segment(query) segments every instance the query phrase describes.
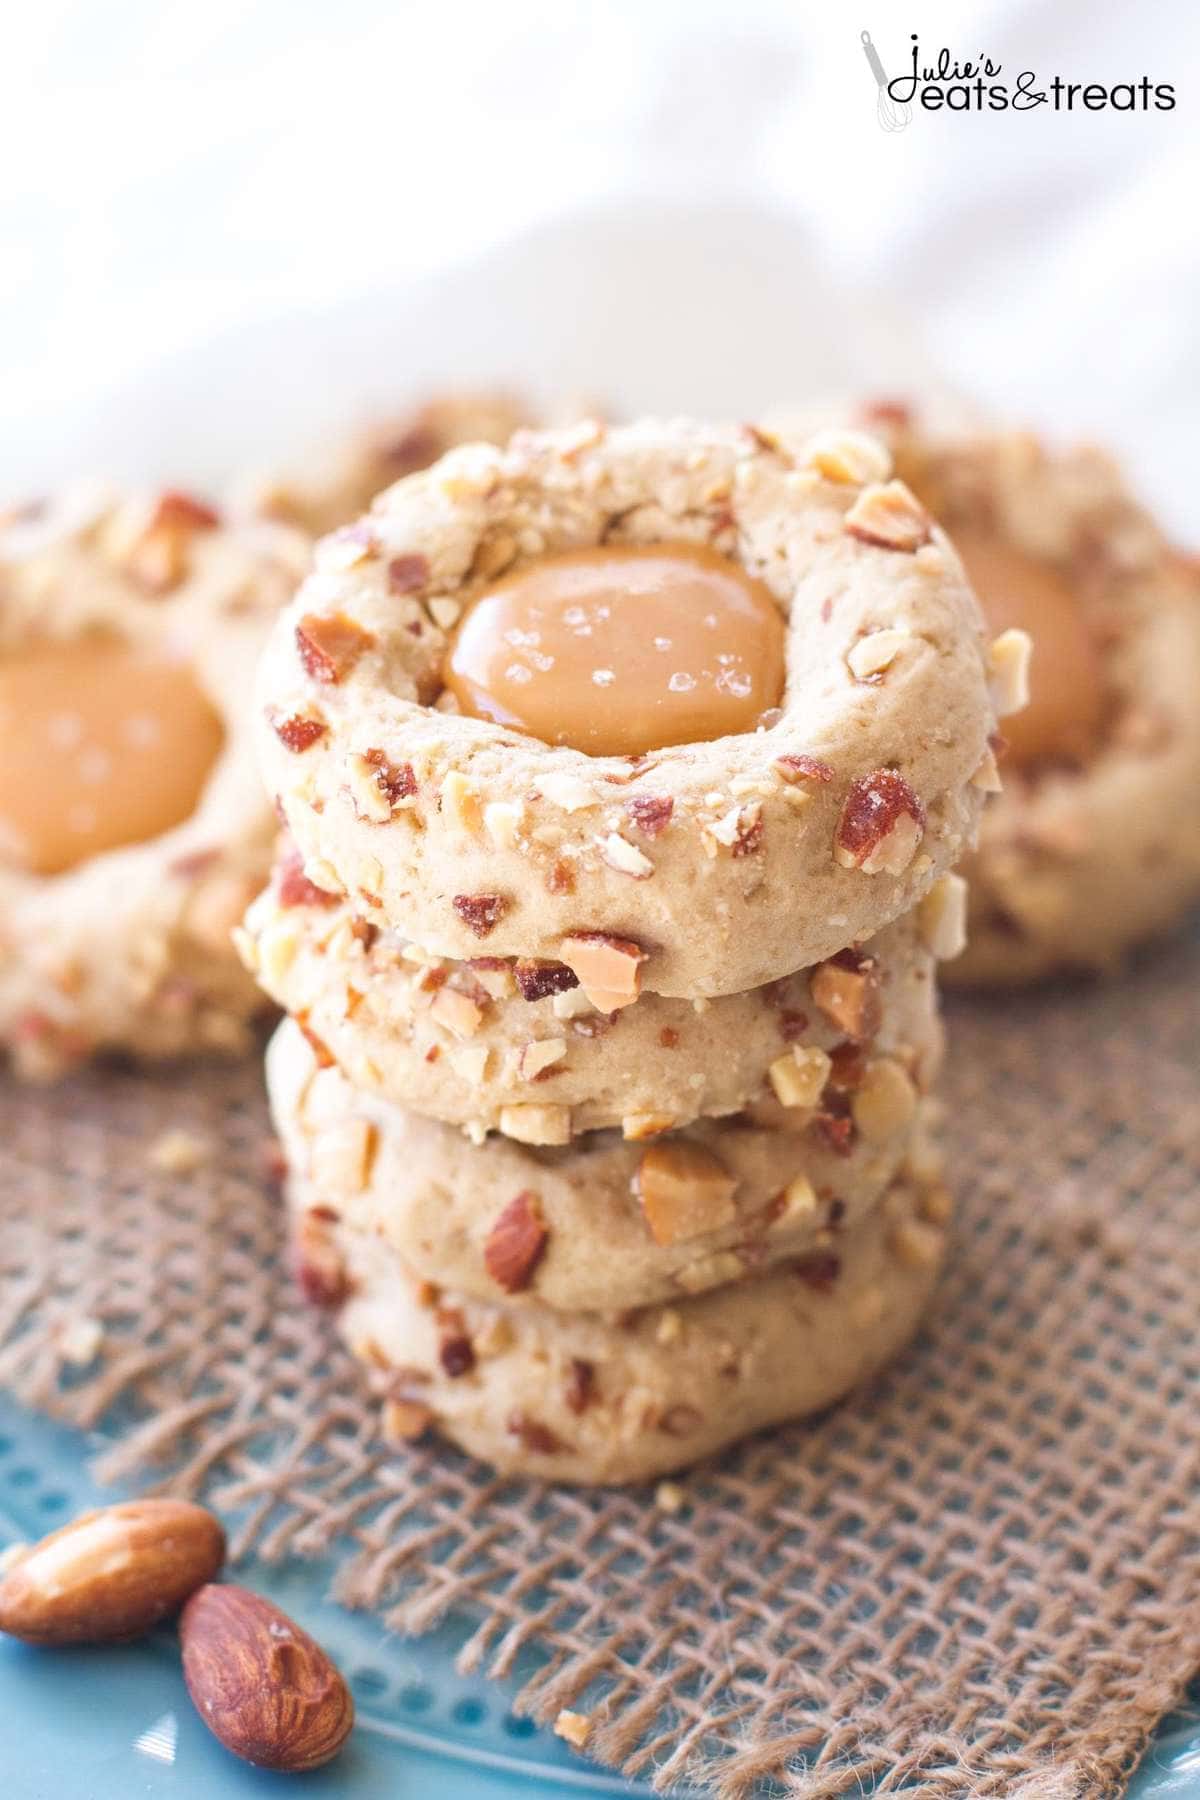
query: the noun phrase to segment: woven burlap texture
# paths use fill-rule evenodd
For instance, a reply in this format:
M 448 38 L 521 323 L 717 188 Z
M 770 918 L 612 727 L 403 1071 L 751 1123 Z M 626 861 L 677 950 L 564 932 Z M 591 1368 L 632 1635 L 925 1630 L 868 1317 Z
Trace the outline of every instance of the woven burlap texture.
M 878 1383 L 816 1424 L 771 1435 L 685 1479 L 686 1509 L 656 1510 L 652 1493 L 558 1491 L 497 1478 L 437 1443 L 398 1454 L 382 1445 L 359 1376 L 326 1320 L 295 1297 L 280 1255 L 280 1210 L 265 1176 L 267 1120 L 255 1070 L 89 1075 L 47 1093 L 0 1089 L 0 1382 L 54 1416 L 115 1431 L 108 1476 L 208 1497 L 234 1522 L 237 1555 L 335 1557 L 341 1597 L 417 1634 L 454 1612 L 469 1620 L 462 1664 L 501 1675 L 541 1653 L 517 1704 L 545 1720 L 566 1705 L 594 1713 L 590 1752 L 632 1774 L 721 1796 L 892 1793 L 1096 1798 L 1118 1794 L 1153 1728 L 1200 1664 L 1200 1444 L 1198 1440 L 1200 1247 L 1199 956 L 1176 944 L 1115 985 L 952 1006 L 945 1143 L 962 1210 L 955 1255 L 923 1339 Z M 212 1147 L 211 1160 L 189 1177 L 152 1174 L 146 1149 L 165 1130 L 187 1129 Z M 97 1360 L 79 1370 L 82 1319 L 104 1327 Z

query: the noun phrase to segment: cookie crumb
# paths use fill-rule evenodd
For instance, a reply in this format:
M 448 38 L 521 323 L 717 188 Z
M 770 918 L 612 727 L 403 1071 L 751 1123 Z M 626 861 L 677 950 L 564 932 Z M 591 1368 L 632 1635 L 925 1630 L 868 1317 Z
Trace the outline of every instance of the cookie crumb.
M 686 1493 L 680 1484 L 670 1481 L 663 1481 L 658 1484 L 655 1493 L 655 1504 L 660 1511 L 673 1515 L 679 1513 L 687 1503 Z
M 558 1713 L 553 1726 L 555 1734 L 580 1751 L 585 1747 L 591 1732 L 591 1721 L 588 1715 L 565 1709 Z

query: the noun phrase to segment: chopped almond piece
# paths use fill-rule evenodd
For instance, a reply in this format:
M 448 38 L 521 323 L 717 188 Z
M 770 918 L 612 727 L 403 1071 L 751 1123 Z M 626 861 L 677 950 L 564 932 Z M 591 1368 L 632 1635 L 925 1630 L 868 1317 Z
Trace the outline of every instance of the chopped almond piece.
M 588 1000 L 601 1012 L 612 1013 L 634 1002 L 641 991 L 641 965 L 649 955 L 636 941 L 598 932 L 577 934 L 563 939 L 559 952 L 560 958 L 574 973 Z
M 328 684 L 337 684 L 349 673 L 361 656 L 376 640 L 345 614 L 336 613 L 332 615 L 306 614 L 296 627 L 295 635 L 298 653 L 306 672 L 315 680 Z
M 886 480 L 891 471 L 892 459 L 887 449 L 875 438 L 865 433 L 847 429 L 829 429 L 817 433 L 803 444 L 798 454 L 799 466 L 813 468 L 826 479 L 835 483 L 856 485 Z
M 700 1146 L 680 1140 L 654 1145 L 644 1153 L 634 1182 L 651 1235 L 660 1246 L 668 1246 L 718 1230 L 737 1219 L 732 1197 L 738 1184 L 717 1156 Z
M 817 965 L 810 978 L 810 990 L 814 1003 L 829 1022 L 851 1039 L 861 1042 L 874 1037 L 881 1024 L 881 1007 L 877 974 L 874 963 L 867 959 L 856 965 L 842 961 L 839 957 Z
M 348 1275 L 344 1262 L 331 1236 L 328 1222 L 314 1209 L 310 1209 L 301 1217 L 295 1242 L 295 1268 L 297 1281 L 306 1299 L 314 1305 L 329 1307 L 340 1306 L 350 1292 Z
M 851 1113 L 862 1137 L 872 1143 L 884 1142 L 909 1125 L 915 1115 L 917 1096 L 912 1080 L 898 1061 L 888 1056 L 868 1062 L 863 1079 L 851 1099 Z
M 554 1725 L 554 1733 L 577 1749 L 582 1750 L 587 1743 L 591 1730 L 591 1721 L 587 1715 L 564 1709 L 558 1713 Z
M 880 629 L 858 639 L 847 653 L 846 661 L 852 675 L 859 681 L 867 682 L 879 678 L 889 667 L 911 636 L 907 631 L 898 629 Z
M 886 873 L 899 875 L 908 868 L 924 833 L 925 811 L 912 787 L 896 770 L 883 768 L 855 780 L 849 790 L 835 831 L 834 858 L 843 868 L 858 868 L 868 874 Z
M 988 664 L 991 692 L 997 715 L 1002 718 L 1024 709 L 1030 703 L 1029 670 L 1032 652 L 1032 640 L 1026 632 L 1015 628 L 1004 631 L 992 642 L 988 654 Z
M 493 1222 L 484 1247 L 484 1262 L 489 1274 L 506 1293 L 513 1294 L 527 1288 L 548 1243 L 548 1232 L 541 1213 L 538 1197 L 528 1190 L 519 1193 L 507 1204 Z
M 570 1109 L 564 1106 L 550 1105 L 519 1104 L 501 1108 L 499 1122 L 501 1132 L 519 1142 L 536 1145 L 558 1146 L 567 1144 L 571 1138 Z
M 443 816 L 459 830 L 469 835 L 479 834 L 483 820 L 478 792 L 473 783 L 458 771 L 452 770 L 445 775 L 440 788 L 440 803 Z
M 509 902 L 504 896 L 495 894 L 478 894 L 474 895 L 457 895 L 453 897 L 453 908 L 459 917 L 477 937 L 483 938 L 490 934 L 509 907 Z
M 375 1127 L 367 1119 L 351 1118 L 323 1127 L 314 1140 L 310 1154 L 310 1176 L 320 1196 L 338 1196 L 361 1192 L 369 1179 L 376 1146 Z
M 775 1060 L 768 1068 L 769 1080 L 777 1099 L 785 1107 L 812 1107 L 818 1103 L 831 1069 L 831 1059 L 827 1053 L 815 1047 L 808 1048 L 797 1045 L 787 1054 Z
M 612 832 L 602 841 L 600 846 L 602 858 L 610 867 L 635 879 L 646 880 L 654 873 L 654 862 L 619 833 Z
M 523 1080 L 534 1081 L 543 1076 L 567 1055 L 567 1044 L 564 1038 L 531 1041 L 522 1047 L 518 1064 L 519 1072 Z
M 310 748 L 327 733 L 328 728 L 324 721 L 311 715 L 295 714 L 283 716 L 269 712 L 268 719 L 279 739 L 289 751 L 299 754 Z
M 432 1424 L 433 1414 L 429 1407 L 418 1402 L 402 1399 L 392 1399 L 384 1403 L 381 1422 L 384 1437 L 394 1443 L 417 1441 Z
M 818 1206 L 817 1194 L 809 1178 L 800 1172 L 790 1181 L 780 1197 L 778 1213 L 771 1223 L 792 1225 L 799 1219 L 815 1216 Z
M 844 517 L 843 525 L 847 533 L 870 545 L 911 554 L 930 540 L 932 527 L 930 516 L 903 482 L 894 480 L 884 484 L 874 484 L 864 488 Z
M 622 1120 L 622 1134 L 625 1139 L 635 1141 L 655 1137 L 673 1128 L 677 1122 L 675 1115 L 659 1112 L 643 1112 L 625 1115 Z
M 920 938 L 926 949 L 938 960 L 949 960 L 963 953 L 967 939 L 967 883 L 961 875 L 950 873 L 941 877 L 919 904 L 917 915 Z
M 443 986 L 436 993 L 430 1009 L 432 1017 L 459 1038 L 464 1039 L 471 1037 L 478 1031 L 483 1018 L 482 1009 L 467 995 L 449 986 Z

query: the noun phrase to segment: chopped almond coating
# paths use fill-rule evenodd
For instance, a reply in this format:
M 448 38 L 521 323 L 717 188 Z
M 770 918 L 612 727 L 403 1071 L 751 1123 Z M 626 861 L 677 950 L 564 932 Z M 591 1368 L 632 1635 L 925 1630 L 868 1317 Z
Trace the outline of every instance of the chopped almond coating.
M 634 1185 L 652 1236 L 659 1246 L 668 1246 L 719 1230 L 737 1219 L 733 1199 L 737 1183 L 717 1156 L 699 1146 L 679 1140 L 654 1145 L 643 1154 Z
M 524 811 L 519 803 L 496 801 L 487 804 L 483 809 L 483 821 L 488 837 L 497 848 L 510 849 L 516 845 Z
M 458 1046 L 451 1050 L 449 1060 L 461 1078 L 473 1087 L 480 1087 L 485 1079 L 490 1052 L 486 1045 Z
M 967 882 L 961 875 L 950 873 L 940 878 L 919 904 L 917 916 L 919 933 L 925 947 L 937 960 L 950 960 L 962 953 L 967 942 Z
M 465 834 L 474 835 L 480 831 L 483 820 L 477 789 L 463 774 L 451 769 L 444 778 L 440 790 L 441 809 L 443 816 Z
M 530 1081 L 538 1079 L 566 1056 L 567 1044 L 564 1038 L 528 1042 L 522 1049 L 519 1058 L 519 1072 L 522 1078 Z
M 1033 645 L 1027 632 L 1013 628 L 1003 632 L 992 642 L 988 654 L 990 688 L 997 715 L 1002 718 L 1024 709 L 1030 702 L 1029 671 Z
M 829 1022 L 851 1039 L 862 1042 L 875 1036 L 883 1020 L 875 967 L 869 962 L 854 966 L 832 959 L 817 966 L 810 977 L 810 993 L 815 1004 Z
M 392 1399 L 385 1402 L 382 1411 L 381 1424 L 384 1437 L 390 1442 L 399 1443 L 415 1441 L 421 1437 L 432 1423 L 434 1415 L 429 1407 L 418 1402 L 402 1399 Z
M 484 1262 L 489 1274 L 506 1293 L 513 1294 L 527 1288 L 547 1245 L 548 1232 L 542 1216 L 538 1197 L 527 1189 L 515 1196 L 502 1210 L 493 1222 L 484 1247 Z
M 427 560 L 423 555 L 410 553 L 392 558 L 388 564 L 387 571 L 388 587 L 393 594 L 402 595 L 416 591 L 427 583 L 430 572 Z
M 392 817 L 392 806 L 378 779 L 378 772 L 363 755 L 355 753 L 348 757 L 346 766 L 348 791 L 355 811 L 360 818 L 375 823 L 385 823 Z
M 428 601 L 428 611 L 434 622 L 440 629 L 447 632 L 451 630 L 460 616 L 462 609 L 460 602 L 447 596 L 435 596 Z
M 476 894 L 472 895 L 454 895 L 452 902 L 454 911 L 477 937 L 484 938 L 492 931 L 508 909 L 509 903 L 505 896 L 494 894 Z
M 860 484 L 885 481 L 891 472 L 892 458 L 884 445 L 868 434 L 851 430 L 831 429 L 817 433 L 803 444 L 798 454 L 799 466 L 813 468 L 826 479 L 841 484 Z
M 932 526 L 930 516 L 903 482 L 894 480 L 884 484 L 865 487 L 845 516 L 843 524 L 849 534 L 870 545 L 911 554 L 930 541 Z
M 330 1235 L 328 1221 L 313 1209 L 304 1213 L 299 1223 L 295 1243 L 295 1269 L 297 1281 L 306 1299 L 312 1304 L 322 1306 L 338 1306 L 347 1298 L 349 1287 L 346 1266 Z
M 843 868 L 858 868 L 871 875 L 879 873 L 902 874 L 910 864 L 924 833 L 925 809 L 908 782 L 896 770 L 883 767 L 853 781 L 844 802 L 835 833 L 834 858 Z
M 800 1219 L 815 1216 L 818 1206 L 816 1191 L 808 1177 L 800 1172 L 790 1181 L 780 1197 L 779 1211 L 771 1223 L 775 1226 L 786 1225 L 790 1226 Z
M 656 838 L 669 826 L 675 803 L 671 796 L 646 793 L 633 797 L 627 804 L 626 810 L 635 827 L 648 837 Z
M 482 1009 L 467 995 L 446 985 L 437 991 L 430 1009 L 432 1017 L 458 1037 L 464 1039 L 471 1037 L 478 1031 L 483 1019 Z
M 578 987 L 578 978 L 564 963 L 538 959 L 518 959 L 513 966 L 512 977 L 524 1000 L 534 1003 Z
M 626 1115 L 622 1120 L 622 1134 L 625 1139 L 635 1141 L 655 1137 L 673 1128 L 677 1122 L 674 1115 L 661 1112 L 643 1112 Z
M 306 614 L 297 625 L 295 634 L 298 653 L 306 672 L 315 680 L 331 685 L 339 683 L 349 673 L 361 656 L 375 641 L 372 635 L 342 613 L 332 615 Z
M 518 1141 L 534 1145 L 559 1146 L 570 1142 L 570 1109 L 564 1106 L 549 1105 L 519 1104 L 502 1108 L 500 1114 L 500 1129 L 505 1135 Z
M 674 1279 L 683 1291 L 690 1294 L 698 1294 L 720 1286 L 725 1286 L 741 1278 L 745 1271 L 745 1266 L 741 1258 L 734 1251 L 722 1251 L 699 1259 L 686 1265 L 677 1272 Z
M 776 1097 L 784 1107 L 812 1107 L 818 1103 L 832 1066 L 830 1056 L 820 1048 L 795 1046 L 792 1050 L 774 1061 L 768 1069 L 769 1080 Z
M 911 1123 L 916 1109 L 916 1090 L 909 1076 L 899 1062 L 892 1058 L 879 1058 L 868 1063 L 862 1082 L 854 1092 L 851 1103 L 852 1116 L 861 1134 L 868 1142 L 877 1143 L 886 1141 Z
M 774 768 L 787 783 L 813 783 L 825 786 L 833 780 L 835 771 L 829 764 L 804 753 L 782 754 L 775 760 Z
M 1003 791 L 1003 783 L 994 751 L 989 745 L 971 777 L 971 785 L 984 793 L 998 793 Z
M 305 714 L 279 715 L 268 712 L 268 718 L 276 734 L 287 749 L 297 754 L 303 753 L 327 734 L 328 728 L 325 722 L 319 718 Z
M 364 1189 L 369 1178 L 376 1145 L 375 1127 L 365 1120 L 351 1118 L 322 1128 L 313 1141 L 310 1156 L 310 1179 L 321 1194 L 337 1195 L 358 1193 Z
M 855 642 L 847 653 L 846 662 L 853 676 L 860 681 L 868 681 L 886 671 L 909 639 L 908 631 L 893 629 L 883 629 L 871 633 Z
M 635 879 L 647 879 L 654 873 L 654 862 L 639 849 L 618 833 L 609 834 L 601 843 L 601 852 L 603 859 L 610 867 Z
M 630 1004 L 638 998 L 641 988 L 641 965 L 649 955 L 637 942 L 601 933 L 584 933 L 565 938 L 559 949 L 560 959 L 573 971 L 586 997 L 597 1010 L 610 1014 Z

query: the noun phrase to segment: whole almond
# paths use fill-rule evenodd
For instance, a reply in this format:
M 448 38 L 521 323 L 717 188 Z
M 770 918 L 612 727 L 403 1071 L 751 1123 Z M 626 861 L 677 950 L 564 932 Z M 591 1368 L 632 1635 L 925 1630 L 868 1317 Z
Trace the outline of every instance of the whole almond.
M 225 1537 L 219 1522 L 205 1508 L 178 1500 L 153 1498 L 124 1502 L 84 1514 L 25 1551 L 0 1579 L 0 1630 L 32 1644 L 51 1646 L 106 1643 L 138 1636 L 179 1609 L 190 1593 L 217 1574 L 225 1558 Z
M 339 1752 L 354 1723 L 354 1704 L 342 1675 L 319 1645 L 272 1603 L 242 1587 L 230 1584 L 209 1584 L 192 1595 L 179 1621 L 184 1677 L 192 1701 L 207 1726 L 227 1749 L 257 1766 L 296 1773 L 324 1765 Z

